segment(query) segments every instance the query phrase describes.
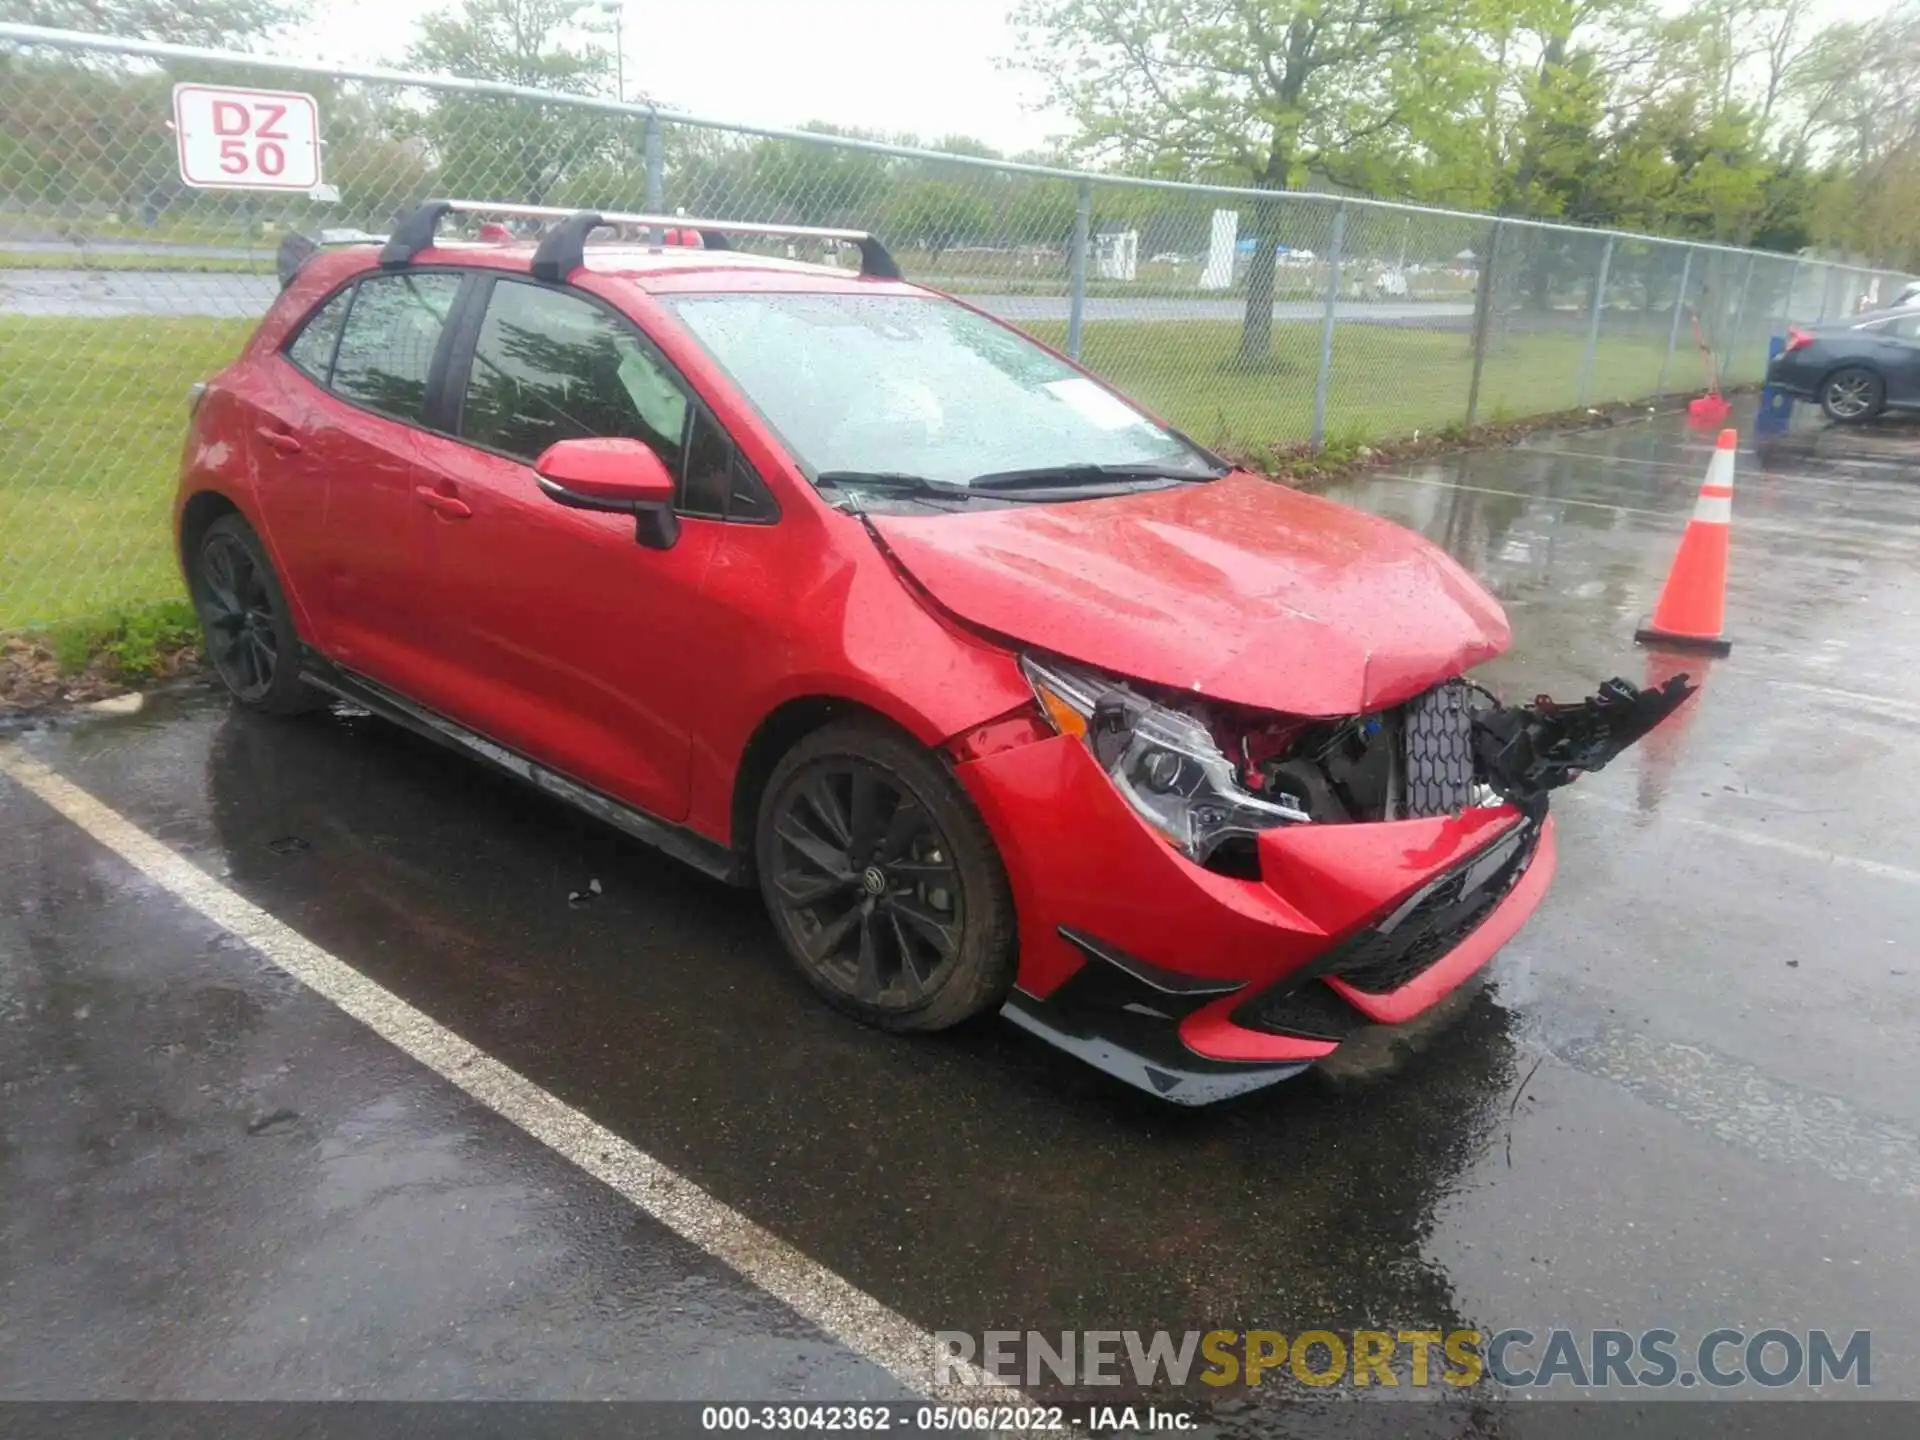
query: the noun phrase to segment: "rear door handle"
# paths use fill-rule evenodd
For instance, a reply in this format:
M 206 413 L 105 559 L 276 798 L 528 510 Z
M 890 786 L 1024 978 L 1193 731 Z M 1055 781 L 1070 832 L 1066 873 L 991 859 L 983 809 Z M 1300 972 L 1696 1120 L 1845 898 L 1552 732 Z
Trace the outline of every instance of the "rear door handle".
M 448 495 L 430 486 L 417 486 L 415 492 L 420 501 L 448 518 L 459 519 L 469 518 L 472 514 L 470 507 L 456 497 Z
M 280 453 L 289 455 L 301 453 L 303 447 L 299 439 L 290 433 L 265 426 L 258 426 L 255 434 L 269 446 Z

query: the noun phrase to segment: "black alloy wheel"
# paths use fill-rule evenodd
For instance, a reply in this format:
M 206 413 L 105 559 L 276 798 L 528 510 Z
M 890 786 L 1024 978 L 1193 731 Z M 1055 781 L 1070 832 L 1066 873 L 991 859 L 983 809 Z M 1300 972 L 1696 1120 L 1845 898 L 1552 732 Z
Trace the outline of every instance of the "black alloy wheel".
M 204 587 L 198 606 L 210 658 L 218 674 L 235 696 L 244 701 L 258 701 L 271 689 L 279 664 L 279 648 L 274 626 L 274 606 L 254 559 L 235 536 L 224 533 L 210 536 L 201 551 L 201 570 Z
M 875 728 L 834 726 L 807 739 L 777 767 L 763 802 L 758 847 L 761 888 L 782 939 L 807 979 L 836 1005 L 885 1028 L 924 1030 L 950 1026 L 1004 998 L 1013 970 L 1012 912 L 1004 875 L 985 828 L 943 766 L 910 741 Z
M 325 698 L 302 682 L 298 639 L 280 585 L 257 537 L 238 515 L 226 515 L 215 521 L 201 537 L 192 564 L 192 592 L 208 657 L 223 684 L 241 705 L 271 713 L 293 714 L 323 704 Z

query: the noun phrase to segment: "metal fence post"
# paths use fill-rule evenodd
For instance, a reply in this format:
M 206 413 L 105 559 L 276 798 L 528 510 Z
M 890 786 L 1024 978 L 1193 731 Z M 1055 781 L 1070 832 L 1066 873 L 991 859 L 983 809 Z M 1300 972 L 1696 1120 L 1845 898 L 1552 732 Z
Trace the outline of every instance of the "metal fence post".
M 1720 368 L 1723 381 L 1730 381 L 1733 371 L 1735 354 L 1747 322 L 1748 304 L 1754 266 L 1754 256 L 1749 252 L 1747 259 L 1734 318 L 1730 324 L 1725 358 Z
M 1079 184 L 1070 263 L 1067 354 L 1076 360 L 1080 359 L 1081 351 L 1087 261 L 1090 239 L 1092 196 L 1092 182 L 1083 179 Z
M 1686 308 L 1694 250 L 1690 245 L 1683 251 L 1683 266 L 1675 298 L 1666 351 L 1662 361 L 1655 393 L 1656 398 L 1664 397 L 1671 364 L 1677 345 L 1683 312 Z
M 1505 223 L 1497 218 L 1490 228 L 1485 254 L 1477 280 L 1475 310 L 1472 340 L 1472 368 L 1466 409 L 1465 426 L 1470 431 L 1476 424 L 1483 372 L 1491 327 L 1491 316 L 1496 294 L 1495 267 Z
M 1576 404 L 1586 406 L 1589 399 L 1607 283 L 1614 246 L 1614 236 L 1609 234 L 1606 238 L 1594 285 L 1589 328 L 1583 357 Z
M 649 114 L 644 124 L 645 204 L 648 211 L 656 215 L 664 208 L 664 167 L 662 137 L 657 115 Z
M 1329 270 L 1324 301 L 1321 345 L 1310 440 L 1315 449 L 1324 445 L 1336 314 L 1344 238 L 1346 206 L 1343 201 L 1336 204 L 1332 220 L 1328 251 Z

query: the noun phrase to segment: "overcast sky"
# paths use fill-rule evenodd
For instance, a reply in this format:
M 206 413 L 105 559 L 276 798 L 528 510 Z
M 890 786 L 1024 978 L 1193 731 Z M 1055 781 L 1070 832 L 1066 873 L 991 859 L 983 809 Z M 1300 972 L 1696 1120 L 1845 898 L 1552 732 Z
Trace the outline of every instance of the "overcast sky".
M 646 94 L 670 107 L 748 124 L 795 126 L 813 120 L 894 133 L 911 132 L 928 141 L 955 134 L 971 135 L 1010 153 L 1034 149 L 1071 128 L 1059 114 L 1037 109 L 1044 81 L 995 63 L 1015 53 L 1008 16 L 1015 0 L 624 0 L 624 47 L 628 95 Z M 347 63 L 399 65 L 420 17 L 444 6 L 446 0 L 331 0 L 307 29 L 321 58 Z M 1883 14 L 1895 0 L 1813 0 L 1811 24 Z M 586 24 L 605 23 L 586 0 L 581 2 Z M 1667 12 L 1683 8 L 1687 0 L 1658 0 Z
M 624 41 L 628 94 L 644 92 L 664 105 L 743 123 L 791 126 L 813 119 L 892 132 L 912 131 L 929 140 L 952 134 L 972 135 L 1008 152 L 1034 148 L 1069 128 L 1057 115 L 1035 114 L 1028 103 L 1039 98 L 1038 77 L 1005 73 L 994 60 L 1011 53 L 1010 0 L 625 0 Z M 420 16 L 440 7 L 436 0 L 333 0 L 311 32 L 320 57 L 340 62 L 398 64 Z

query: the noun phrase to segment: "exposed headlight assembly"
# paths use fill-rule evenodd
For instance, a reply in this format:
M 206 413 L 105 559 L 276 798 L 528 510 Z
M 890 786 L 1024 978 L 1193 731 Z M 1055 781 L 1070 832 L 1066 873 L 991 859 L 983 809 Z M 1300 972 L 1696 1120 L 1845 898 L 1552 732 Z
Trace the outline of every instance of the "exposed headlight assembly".
M 1145 699 L 1122 680 L 1082 666 L 1022 656 L 1021 666 L 1050 721 L 1061 733 L 1082 737 L 1128 804 L 1188 858 L 1203 864 L 1225 838 L 1253 835 L 1277 825 L 1311 821 L 1302 810 L 1256 797 L 1240 785 L 1233 764 L 1221 751 L 1206 727 L 1192 717 Z

